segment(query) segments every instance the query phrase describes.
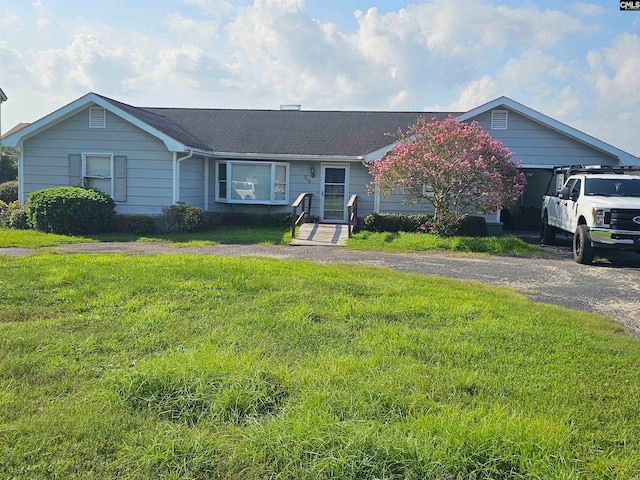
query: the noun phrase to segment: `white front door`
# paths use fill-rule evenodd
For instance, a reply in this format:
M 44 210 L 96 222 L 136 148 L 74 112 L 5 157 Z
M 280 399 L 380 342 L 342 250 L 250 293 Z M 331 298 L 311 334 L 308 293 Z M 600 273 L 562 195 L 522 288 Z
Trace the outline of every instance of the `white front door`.
M 322 189 L 321 194 L 321 216 L 320 220 L 323 222 L 344 223 L 347 221 L 347 211 L 349 172 L 349 165 L 322 165 L 321 182 Z

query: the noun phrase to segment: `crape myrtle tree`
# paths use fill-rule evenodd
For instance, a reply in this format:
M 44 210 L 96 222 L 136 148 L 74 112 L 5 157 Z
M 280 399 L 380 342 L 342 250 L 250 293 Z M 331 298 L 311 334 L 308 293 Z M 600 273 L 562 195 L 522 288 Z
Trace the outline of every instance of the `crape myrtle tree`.
M 424 200 L 433 205 L 434 215 L 427 226 L 428 231 L 440 236 L 454 235 L 457 226 L 464 217 L 473 213 L 491 213 L 516 200 L 522 195 L 526 182 L 525 175 L 520 171 L 521 163 L 511 161 L 513 153 L 485 132 L 477 122 L 467 123 L 457 121 L 452 115 L 443 120 L 420 118 L 405 131 L 397 131 L 397 142 L 384 157 L 368 164 L 372 180 L 369 186 L 369 191 L 378 191 L 383 195 L 390 195 L 397 188 L 404 192 L 404 204 L 414 204 Z

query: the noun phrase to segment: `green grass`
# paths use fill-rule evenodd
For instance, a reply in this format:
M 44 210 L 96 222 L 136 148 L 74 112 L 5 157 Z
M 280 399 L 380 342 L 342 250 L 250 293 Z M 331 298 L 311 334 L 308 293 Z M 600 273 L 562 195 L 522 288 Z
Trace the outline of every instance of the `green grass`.
M 158 234 L 146 235 L 124 234 L 107 234 L 93 235 L 89 237 L 95 240 L 111 242 L 116 241 L 170 242 L 186 246 L 201 246 L 215 244 L 250 244 L 273 245 L 287 245 L 291 240 L 291 232 L 289 227 L 267 226 L 223 226 L 211 231 L 179 234 Z
M 0 460 L 0 478 L 37 479 L 61 478 L 302 479 L 470 479 L 626 479 L 640 478 L 640 340 L 621 335 L 621 328 L 602 317 L 535 304 L 509 290 L 376 268 L 252 258 L 237 259 L 196 256 L 43 255 L 0 259 Z
M 93 241 L 90 239 L 71 236 L 59 235 L 46 233 L 30 230 L 0 229 L 0 248 L 10 247 L 33 248 L 58 245 L 68 243 L 88 242 Z
M 160 234 L 144 235 L 109 233 L 75 237 L 62 235 L 51 234 L 30 230 L 0 229 L 0 247 L 14 247 L 33 248 L 71 243 L 100 241 L 107 242 L 137 242 L 171 242 L 179 246 L 201 246 L 213 244 L 250 244 L 273 245 L 287 245 L 291 240 L 290 228 L 284 227 L 268 227 L 254 226 L 250 227 L 234 226 L 225 226 L 212 231 L 183 234 Z
M 81 237 L 71 237 L 31 231 L 11 230 L 0 230 L 0 247 L 19 247 L 32 248 L 84 241 L 123 242 L 172 242 L 177 247 L 196 247 L 215 244 L 254 244 L 280 246 L 288 244 L 291 240 L 290 229 L 283 227 L 258 227 L 227 226 L 211 231 L 186 234 L 160 234 L 146 235 L 124 234 L 104 234 Z M 418 251 L 440 251 L 482 253 L 498 255 L 523 256 L 535 257 L 545 255 L 537 247 L 530 245 L 515 237 L 463 237 L 441 238 L 426 234 L 400 233 L 383 233 L 359 232 L 347 241 L 349 248 L 360 250 L 383 250 L 393 252 L 406 253 Z
M 485 253 L 497 255 L 520 256 L 539 256 L 543 255 L 540 249 L 514 237 L 508 236 L 478 237 L 459 237 L 443 238 L 428 234 L 403 232 L 395 233 L 388 232 L 378 233 L 364 231 L 356 234 L 348 240 L 349 248 L 360 250 L 382 250 L 392 252 L 407 253 L 419 251 L 439 251 Z

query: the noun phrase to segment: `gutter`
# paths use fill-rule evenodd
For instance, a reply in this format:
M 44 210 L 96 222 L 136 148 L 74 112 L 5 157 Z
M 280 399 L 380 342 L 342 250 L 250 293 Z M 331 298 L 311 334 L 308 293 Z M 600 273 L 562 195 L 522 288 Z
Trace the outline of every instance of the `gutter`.
M 209 151 L 194 148 L 190 151 L 201 155 L 214 158 L 234 160 L 280 160 L 285 161 L 289 160 L 312 161 L 329 161 L 352 162 L 360 162 L 365 160 L 365 156 L 322 155 L 287 154 L 242 153 L 234 152 Z

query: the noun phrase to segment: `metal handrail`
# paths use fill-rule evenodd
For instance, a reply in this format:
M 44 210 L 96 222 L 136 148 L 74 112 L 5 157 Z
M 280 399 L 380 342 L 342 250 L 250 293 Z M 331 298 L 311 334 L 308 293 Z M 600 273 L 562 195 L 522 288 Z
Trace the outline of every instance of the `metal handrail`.
M 354 231 L 357 225 L 357 196 L 355 194 L 351 196 L 349 201 L 347 205 L 348 213 L 348 237 L 351 238 Z
M 311 202 L 313 194 L 311 193 L 301 193 L 297 198 L 292 205 L 292 224 L 291 229 L 292 235 L 292 239 L 295 238 L 295 231 L 297 226 L 302 223 L 302 220 L 306 218 L 308 219 L 310 215 L 311 209 Z M 300 206 L 302 206 L 302 210 L 299 215 L 297 211 Z M 307 204 L 305 209 L 305 203 Z

